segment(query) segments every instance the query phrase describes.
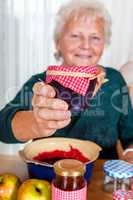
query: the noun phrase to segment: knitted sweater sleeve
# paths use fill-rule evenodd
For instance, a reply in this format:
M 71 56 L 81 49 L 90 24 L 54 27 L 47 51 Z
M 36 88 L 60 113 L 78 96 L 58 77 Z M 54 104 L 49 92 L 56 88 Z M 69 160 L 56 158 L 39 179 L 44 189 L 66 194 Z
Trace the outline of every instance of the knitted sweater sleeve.
M 44 74 L 41 74 L 41 76 L 39 75 L 33 76 L 24 84 L 22 88 L 18 93 L 13 100 L 8 103 L 0 112 L 0 139 L 2 142 L 9 143 L 20 143 L 20 141 L 19 141 L 14 137 L 13 132 L 11 127 L 11 123 L 13 118 L 16 113 L 16 112 L 21 111 L 32 110 L 31 100 L 33 95 L 32 88 L 35 82 L 37 82 L 38 76 L 40 77 L 38 78 L 44 78 Z

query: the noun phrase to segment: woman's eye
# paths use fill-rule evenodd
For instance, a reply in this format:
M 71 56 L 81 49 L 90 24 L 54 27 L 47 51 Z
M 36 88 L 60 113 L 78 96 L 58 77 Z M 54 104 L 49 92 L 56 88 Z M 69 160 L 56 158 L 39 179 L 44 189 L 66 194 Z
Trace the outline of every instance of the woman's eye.
M 74 38 L 78 38 L 80 36 L 77 34 L 71 34 L 71 37 Z
M 96 36 L 93 36 L 92 39 L 98 41 L 102 40 L 99 38 L 101 37 Z

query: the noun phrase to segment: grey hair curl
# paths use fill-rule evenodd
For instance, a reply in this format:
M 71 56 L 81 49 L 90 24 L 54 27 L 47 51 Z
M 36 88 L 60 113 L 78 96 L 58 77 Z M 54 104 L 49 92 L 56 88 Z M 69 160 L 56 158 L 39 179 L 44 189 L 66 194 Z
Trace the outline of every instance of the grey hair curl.
M 88 11 L 88 15 L 93 18 L 100 17 L 104 22 L 105 40 L 105 45 L 109 45 L 112 33 L 111 30 L 111 26 L 112 24 L 110 15 L 108 11 L 102 3 L 96 0 L 71 0 L 66 4 L 62 6 L 61 7 L 58 12 L 56 18 L 56 22 L 54 32 L 54 40 L 56 44 L 60 37 L 60 35 L 61 33 L 65 24 L 69 19 L 72 16 L 78 16 L 78 15 L 82 8 Z M 58 61 L 60 57 L 61 57 L 60 52 L 56 52 L 55 55 L 55 57 Z

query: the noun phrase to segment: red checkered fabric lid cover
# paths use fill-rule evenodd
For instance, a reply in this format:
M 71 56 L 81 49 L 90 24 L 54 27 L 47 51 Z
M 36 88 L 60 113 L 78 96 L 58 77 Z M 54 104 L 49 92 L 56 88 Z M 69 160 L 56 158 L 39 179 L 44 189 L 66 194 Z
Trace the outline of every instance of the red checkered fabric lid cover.
M 82 67 L 76 66 L 49 66 L 47 70 L 46 83 L 50 83 L 53 80 L 57 81 L 59 83 L 65 87 L 66 87 L 84 96 L 85 96 L 86 93 L 89 85 L 90 81 L 91 80 L 97 77 L 97 76 L 99 72 L 98 68 L 95 66 L 80 66 Z
M 113 193 L 113 200 L 133 200 L 133 191 L 129 190 L 131 191 L 118 190 L 117 191 Z

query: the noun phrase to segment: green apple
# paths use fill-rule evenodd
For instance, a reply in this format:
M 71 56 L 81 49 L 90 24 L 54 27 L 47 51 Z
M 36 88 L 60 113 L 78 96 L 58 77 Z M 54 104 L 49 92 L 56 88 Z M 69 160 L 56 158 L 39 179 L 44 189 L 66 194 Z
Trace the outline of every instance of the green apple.
M 51 200 L 51 186 L 49 182 L 45 180 L 35 179 L 29 179 L 24 182 L 23 182 L 18 191 L 18 196 L 17 200 Z
M 19 177 L 16 176 L 16 175 L 9 173 L 4 173 L 0 175 L 0 200 L 16 200 L 17 198 L 17 194 L 18 188 L 20 185 L 20 181 Z

